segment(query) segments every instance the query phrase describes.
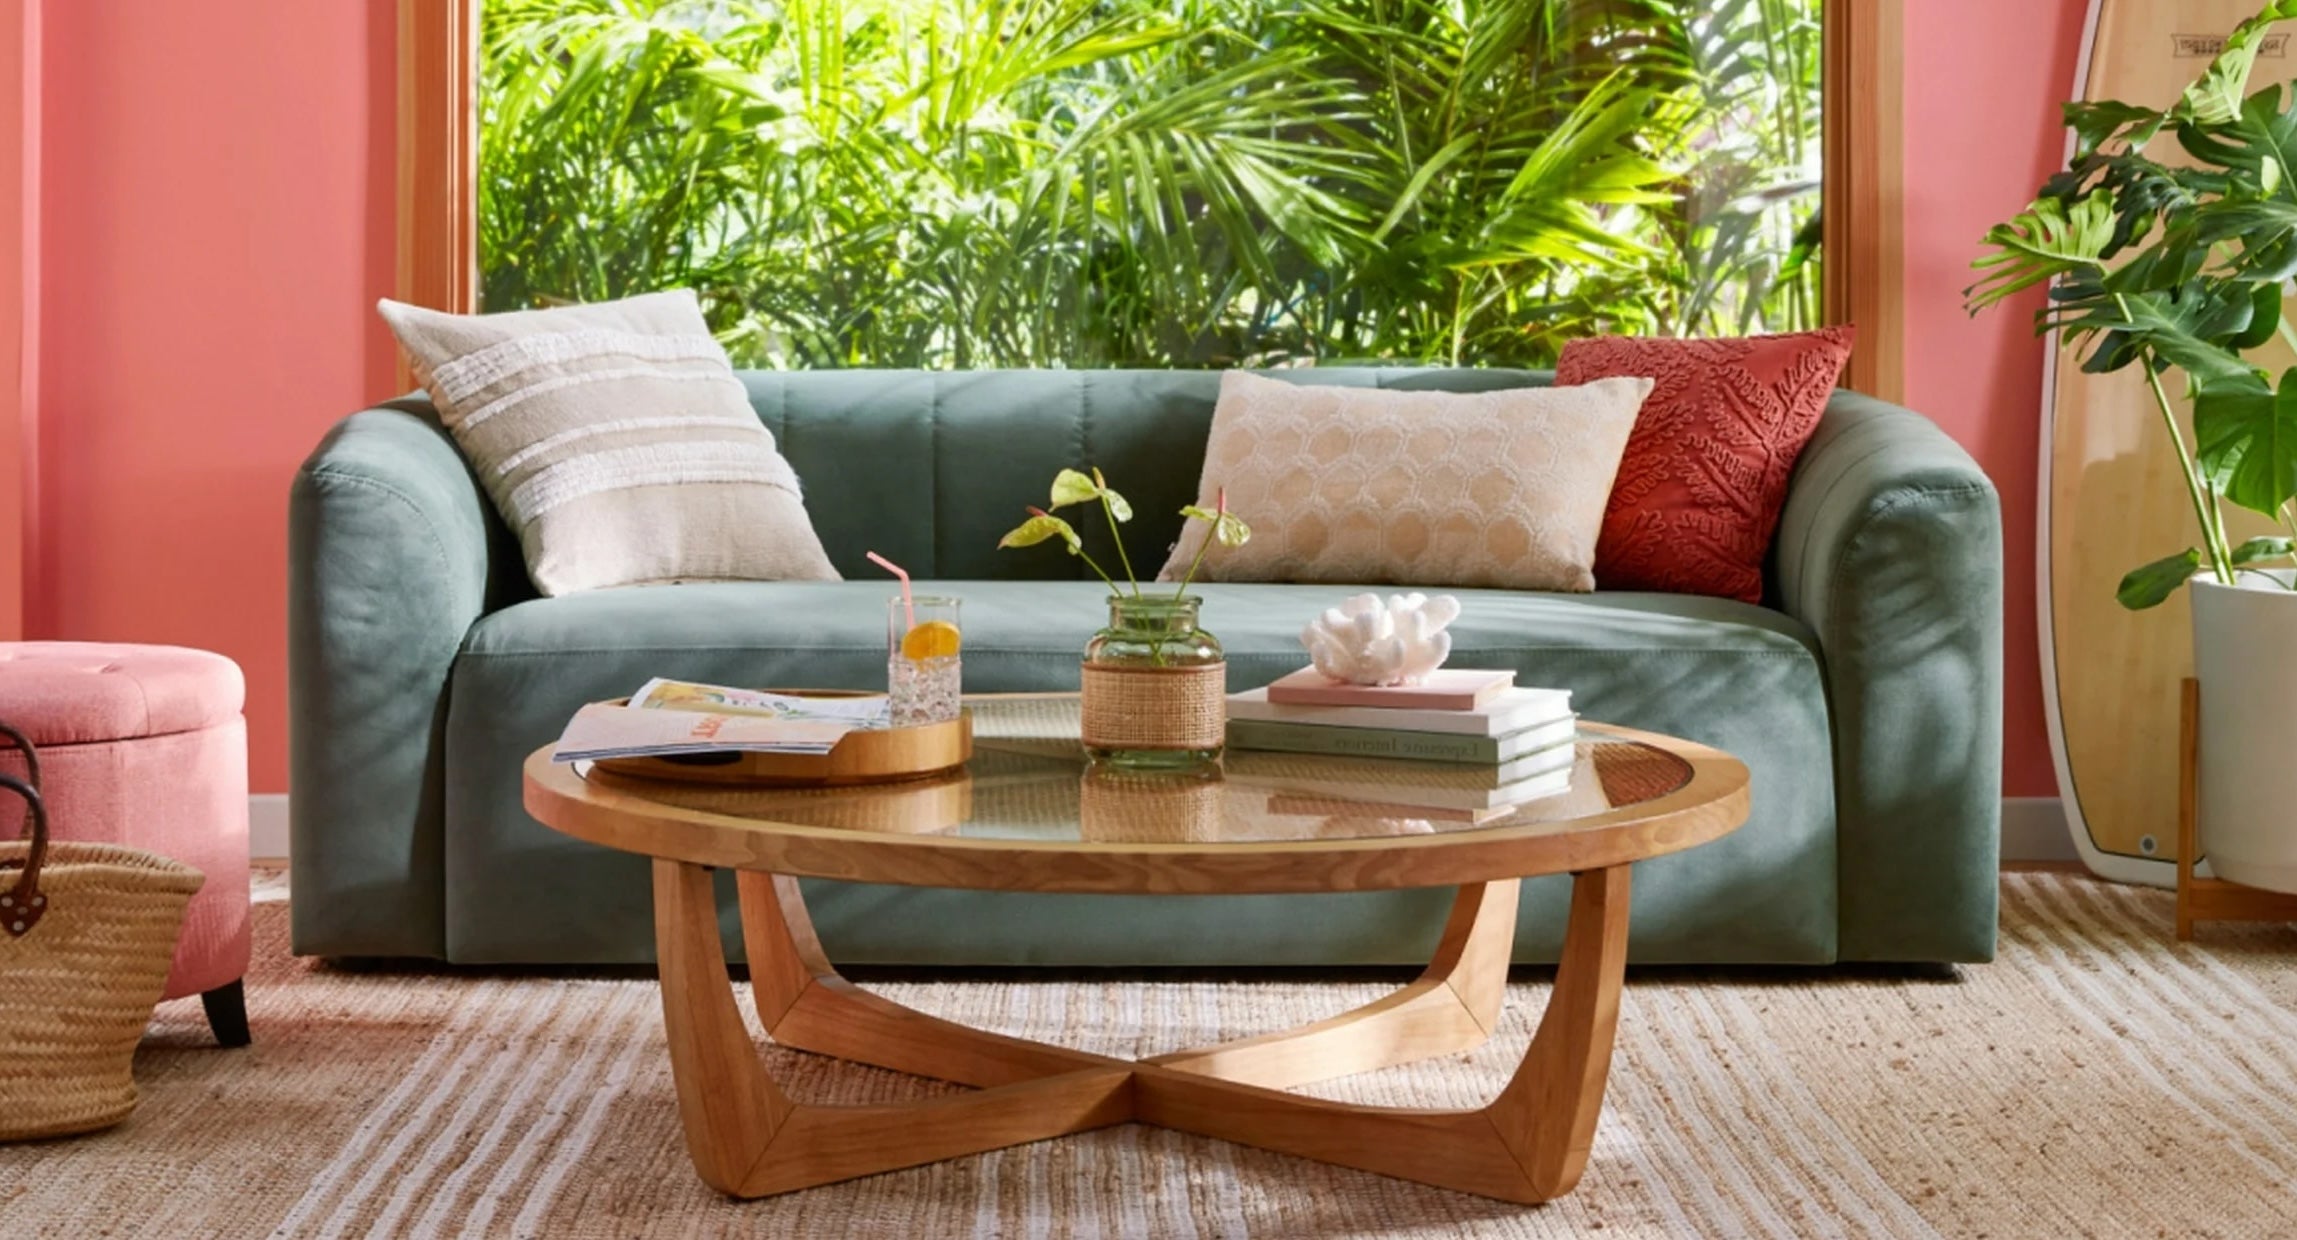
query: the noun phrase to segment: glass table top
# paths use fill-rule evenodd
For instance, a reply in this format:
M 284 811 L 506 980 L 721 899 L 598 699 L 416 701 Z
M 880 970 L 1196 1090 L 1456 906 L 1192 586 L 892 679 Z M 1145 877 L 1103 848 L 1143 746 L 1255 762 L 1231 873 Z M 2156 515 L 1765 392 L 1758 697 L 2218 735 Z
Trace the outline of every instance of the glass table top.
M 1668 796 L 1688 786 L 1695 773 L 1692 763 L 1669 751 L 1594 727 L 1581 729 L 1567 767 L 1502 785 L 1494 768 L 1464 764 L 1234 750 L 1218 766 L 1190 772 L 1136 772 L 1087 763 L 1078 741 L 1078 701 L 1073 697 L 984 697 L 972 701 L 975 754 L 964 769 L 916 780 L 822 788 L 763 788 L 635 779 L 592 770 L 585 777 L 628 796 L 737 819 L 868 833 L 1064 843 L 1208 844 L 1394 838 L 1546 825 L 1555 829 Z

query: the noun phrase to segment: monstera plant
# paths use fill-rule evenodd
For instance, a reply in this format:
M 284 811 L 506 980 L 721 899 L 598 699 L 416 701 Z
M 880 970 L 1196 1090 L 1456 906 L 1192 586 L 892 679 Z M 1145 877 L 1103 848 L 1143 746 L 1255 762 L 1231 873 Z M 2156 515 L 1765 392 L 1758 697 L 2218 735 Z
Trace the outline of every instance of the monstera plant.
M 2067 104 L 2064 119 L 2076 138 L 2070 166 L 2046 182 L 2031 207 L 1986 233 L 1980 280 L 1965 293 L 1972 312 L 2047 282 L 2048 304 L 2037 314 L 2037 330 L 2086 348 L 2080 366 L 2092 374 L 2140 368 L 2173 445 L 2201 535 L 2201 544 L 2137 568 L 2122 580 L 2117 598 L 2132 610 L 2157 606 L 2199 572 L 2225 584 L 2287 584 L 2288 578 L 2258 571 L 2288 561 L 2297 542 L 2297 368 L 2275 375 L 2253 360 L 2253 352 L 2278 336 L 2297 347 L 2297 334 L 2284 311 L 2285 288 L 2297 271 L 2297 89 L 2281 82 L 2250 93 L 2252 71 L 2272 22 L 2297 17 L 2297 0 L 2275 0 L 2232 31 L 2219 55 L 2167 110 L 2111 101 Z M 2288 533 L 2229 543 L 2221 506 L 2228 502 L 2274 518 Z M 2193 408 L 2189 440 L 2164 383 L 2182 383 Z M 2186 157 L 2173 164 L 2149 156 L 2168 140 Z

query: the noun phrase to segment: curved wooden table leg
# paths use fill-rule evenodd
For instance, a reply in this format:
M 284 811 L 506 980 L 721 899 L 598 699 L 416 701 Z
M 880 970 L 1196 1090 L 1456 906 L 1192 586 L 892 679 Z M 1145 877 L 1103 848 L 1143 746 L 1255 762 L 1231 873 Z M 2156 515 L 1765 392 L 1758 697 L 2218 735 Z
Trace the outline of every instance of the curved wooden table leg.
M 1624 865 L 1575 875 L 1565 941 L 1547 1006 L 1524 1060 L 1505 1090 L 1483 1111 L 1523 1166 L 1535 1200 L 1547 1200 L 1572 1191 L 1586 1166 L 1601 1110 L 1615 1041 L 1627 950 L 1631 867 Z
M 822 953 L 795 878 L 742 870 L 737 876 L 746 954 L 750 962 L 754 1005 L 767 1032 L 780 1045 L 934 1079 L 987 1088 L 1034 1080 L 1051 1074 L 1089 1069 L 1131 1069 L 1131 1062 L 978 1030 L 915 1011 L 857 987 L 839 975 Z
M 769 1078 L 739 1013 L 719 938 L 710 870 L 690 863 L 654 860 L 657 947 L 673 1075 L 689 1150 L 704 1181 L 732 1195 L 752 1198 L 1117 1124 L 1132 1118 L 1131 1070 L 1120 1062 L 1058 1072 L 1000 1088 L 899 1106 L 819 1107 L 791 1102 Z
M 1403 1178 L 1519 1202 L 1540 1202 L 1566 1193 L 1577 1183 L 1591 1147 L 1613 1046 L 1626 953 L 1629 866 L 1576 874 L 1564 950 L 1548 1005 L 1525 1059 L 1498 1098 L 1478 1111 L 1428 1111 L 1363 1107 L 1303 1098 L 1268 1088 L 1145 1066 L 1135 1080 L 1140 1121 Z
M 978 1086 L 995 1086 L 1076 1068 L 1124 1062 L 973 1029 L 916 1012 L 862 990 L 839 976 L 819 947 L 795 879 L 745 871 L 738 876 L 754 1000 L 763 1026 L 782 1045 L 919 1075 Z M 1370 1004 L 1308 1026 L 1152 1057 L 1146 1064 L 1283 1088 L 1473 1049 L 1495 1029 L 1503 1000 L 1521 884 L 1511 880 L 1460 888 L 1432 962 L 1416 981 Z
M 654 912 L 659 975 L 672 1071 L 688 1148 L 703 1180 L 722 1191 L 735 1194 L 796 1108 L 768 1078 L 735 1002 L 719 937 L 710 869 L 660 858 L 653 861 Z
M 1520 882 L 1510 880 L 1460 887 L 1430 966 L 1414 982 L 1372 1003 L 1319 1022 L 1293 1029 L 1152 1057 L 1144 1063 L 1274 1088 L 1286 1088 L 1473 1049 L 1488 1039 L 1501 1014 L 1516 922 Z
M 1538 1203 L 1570 1191 L 1584 1168 L 1600 1111 L 1614 1038 L 1625 962 L 1630 869 L 1626 865 L 1576 874 L 1564 950 L 1546 1012 L 1521 1067 L 1487 1107 L 1461 1111 L 1376 1108 L 1299 1097 L 1267 1084 L 1313 1080 L 1479 1044 L 1497 1023 L 1517 899 L 1513 881 L 1462 889 L 1434 963 L 1414 985 L 1364 1009 L 1295 1031 L 1133 1063 L 966 1028 L 870 995 L 838 977 L 815 940 L 794 880 L 749 871 L 739 875 L 745 936 L 760 1019 L 782 1044 L 930 1077 L 984 1086 L 980 1092 L 891 1107 L 823 1108 L 791 1103 L 767 1078 L 738 1014 L 726 976 L 708 871 L 684 863 L 656 861 L 657 925 L 673 1062 L 690 1147 L 706 1181 L 737 1196 L 779 1192 L 1112 1124 L 1130 1119 L 1511 1201 Z

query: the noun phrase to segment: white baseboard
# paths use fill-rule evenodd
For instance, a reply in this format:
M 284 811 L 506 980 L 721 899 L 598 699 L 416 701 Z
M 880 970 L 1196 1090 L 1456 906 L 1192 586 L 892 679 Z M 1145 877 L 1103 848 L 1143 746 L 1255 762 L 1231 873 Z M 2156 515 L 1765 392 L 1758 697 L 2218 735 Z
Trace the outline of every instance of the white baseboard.
M 2001 826 L 2001 859 L 2006 862 L 2073 862 L 2078 860 L 2060 800 L 2054 797 L 2005 798 Z M 288 794 L 258 794 L 250 797 L 250 823 L 249 844 L 251 858 L 283 861 L 289 856 Z
M 275 794 L 252 794 L 249 799 L 249 854 L 252 859 L 283 862 L 289 856 L 288 794 Z
M 2078 862 L 2079 858 L 2061 800 L 2056 797 L 2013 797 L 2004 799 L 2001 826 L 2001 859 L 2005 862 Z

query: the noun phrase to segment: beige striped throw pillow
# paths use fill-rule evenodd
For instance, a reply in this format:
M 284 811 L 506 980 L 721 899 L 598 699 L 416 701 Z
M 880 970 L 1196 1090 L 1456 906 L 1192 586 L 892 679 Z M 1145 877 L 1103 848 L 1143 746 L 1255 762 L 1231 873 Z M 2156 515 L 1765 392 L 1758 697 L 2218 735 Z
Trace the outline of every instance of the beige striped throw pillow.
M 802 503 L 799 480 L 756 415 L 690 290 L 675 290 L 601 304 L 474 316 L 451 315 L 383 299 L 378 306 L 498 511 L 519 538 L 530 578 L 545 597 L 615 586 L 710 580 L 837 580 Z

